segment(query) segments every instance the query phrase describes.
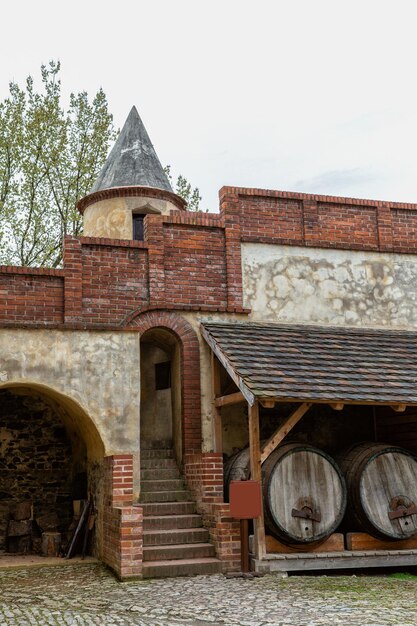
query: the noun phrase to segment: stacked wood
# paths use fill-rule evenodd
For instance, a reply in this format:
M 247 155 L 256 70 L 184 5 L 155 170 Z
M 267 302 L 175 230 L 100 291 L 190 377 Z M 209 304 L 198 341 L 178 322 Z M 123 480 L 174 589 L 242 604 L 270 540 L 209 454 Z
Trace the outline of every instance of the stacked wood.
M 26 554 L 31 552 L 32 548 L 33 516 L 33 507 L 31 502 L 23 502 L 17 503 L 12 512 L 12 518 L 9 520 L 7 530 L 7 551 L 11 553 L 21 553 Z

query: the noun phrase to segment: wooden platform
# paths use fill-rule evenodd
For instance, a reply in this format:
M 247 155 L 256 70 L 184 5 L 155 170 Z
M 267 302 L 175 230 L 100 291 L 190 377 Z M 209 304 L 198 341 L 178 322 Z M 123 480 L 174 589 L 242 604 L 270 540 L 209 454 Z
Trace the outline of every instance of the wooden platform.
M 326 571 L 331 570 L 377 568 L 417 566 L 417 549 L 401 550 L 396 550 L 381 550 L 351 551 L 345 550 L 337 552 L 321 552 L 278 554 L 268 554 L 261 560 L 251 559 L 252 570 L 261 573 L 284 572 Z

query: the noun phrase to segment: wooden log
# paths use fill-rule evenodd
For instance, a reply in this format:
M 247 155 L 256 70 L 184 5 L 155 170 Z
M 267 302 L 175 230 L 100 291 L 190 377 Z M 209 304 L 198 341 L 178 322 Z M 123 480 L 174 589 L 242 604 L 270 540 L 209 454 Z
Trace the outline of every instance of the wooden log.
M 29 535 L 32 533 L 32 521 L 28 519 L 29 520 L 23 520 L 19 521 L 11 520 L 9 522 L 8 529 L 7 533 L 9 537 L 15 537 Z
M 417 538 L 415 537 L 404 540 L 394 541 L 378 539 L 366 533 L 356 532 L 346 533 L 346 549 L 353 551 L 358 550 L 362 551 L 369 550 L 402 550 L 417 549 Z
M 240 403 L 246 401 L 243 395 L 240 391 L 223 396 L 216 397 L 215 402 L 215 407 L 220 407 L 232 405 Z
M 33 507 L 32 502 L 25 501 L 16 504 L 13 513 L 13 519 L 17 521 L 27 520 L 33 518 Z
M 320 552 L 339 552 L 345 550 L 344 539 L 344 535 L 341 533 L 333 533 L 324 541 L 316 545 L 308 545 L 310 546 L 298 545 L 290 546 L 282 543 L 272 536 L 266 534 L 266 553 L 279 553 L 286 554 L 290 553 L 311 552 L 317 553 Z
M 44 532 L 42 534 L 41 555 L 47 557 L 54 557 L 59 556 L 60 552 L 61 544 L 61 533 L 57 532 Z

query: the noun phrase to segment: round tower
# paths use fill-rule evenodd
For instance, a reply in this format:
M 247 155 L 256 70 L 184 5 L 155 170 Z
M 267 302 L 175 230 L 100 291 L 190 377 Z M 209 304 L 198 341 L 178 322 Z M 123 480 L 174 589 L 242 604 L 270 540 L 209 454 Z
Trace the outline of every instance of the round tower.
M 84 236 L 99 237 L 118 239 L 143 239 L 143 220 L 146 213 L 167 214 L 172 210 L 184 210 L 186 206 L 185 200 L 173 192 L 172 188 L 159 160 L 136 108 L 132 107 L 128 117 L 90 193 L 79 201 L 77 206 L 84 219 Z

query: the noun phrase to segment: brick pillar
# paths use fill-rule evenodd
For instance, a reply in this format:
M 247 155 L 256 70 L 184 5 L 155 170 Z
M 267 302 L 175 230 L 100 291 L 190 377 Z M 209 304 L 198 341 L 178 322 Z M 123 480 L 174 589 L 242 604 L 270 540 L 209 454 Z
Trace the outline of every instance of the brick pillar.
M 140 578 L 142 574 L 143 544 L 143 512 L 141 506 L 132 506 L 133 496 L 133 455 L 114 455 L 104 459 L 104 490 L 102 508 L 101 558 L 116 574 L 122 580 Z
M 165 302 L 165 279 L 164 254 L 163 215 L 157 215 L 149 214 L 145 216 L 144 225 L 144 240 L 148 243 L 149 281 L 149 304 L 152 306 L 164 306 Z
M 64 239 L 63 251 L 64 271 L 64 321 L 68 323 L 82 320 L 82 252 L 80 239 L 67 235 Z
M 306 246 L 312 246 L 316 245 L 319 241 L 319 231 L 318 212 L 317 201 L 313 200 L 303 200 L 303 217 L 304 237 L 304 241 Z
M 379 205 L 377 209 L 377 219 L 378 237 L 379 247 L 380 251 L 392 251 L 393 247 L 392 220 L 391 207 L 384 205 Z
M 227 309 L 231 312 L 237 309 L 241 312 L 243 305 L 243 289 L 242 278 L 241 255 L 241 240 L 240 207 L 239 198 L 238 194 L 226 189 L 225 191 L 221 190 L 220 195 L 220 210 L 224 219 L 225 229 L 226 259 L 227 287 Z

